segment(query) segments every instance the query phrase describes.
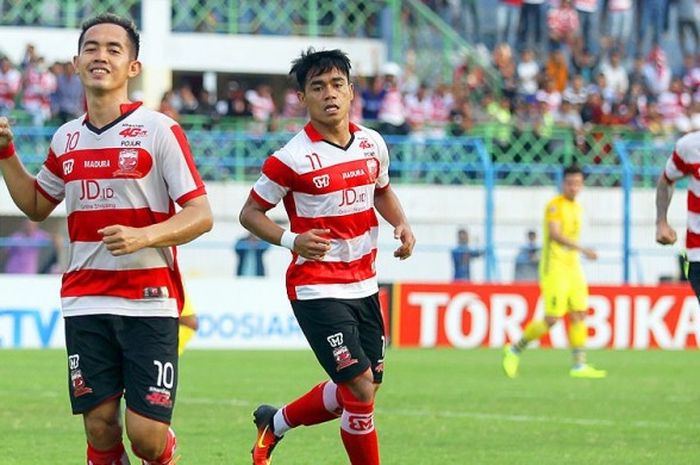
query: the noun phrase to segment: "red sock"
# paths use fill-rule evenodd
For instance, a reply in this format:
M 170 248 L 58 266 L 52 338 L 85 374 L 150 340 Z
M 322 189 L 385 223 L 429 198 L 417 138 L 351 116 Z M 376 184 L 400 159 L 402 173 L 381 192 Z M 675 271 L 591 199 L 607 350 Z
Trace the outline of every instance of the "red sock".
M 341 418 L 341 437 L 352 465 L 380 465 L 378 440 L 374 424 L 374 402 L 366 403 L 359 401 L 346 385 L 340 385 L 339 390 L 341 394 L 344 409 Z
M 337 386 L 331 381 L 327 381 L 317 385 L 304 395 L 285 406 L 282 410 L 285 422 L 292 428 L 301 425 L 309 426 L 329 421 L 338 418 L 341 410 Z
M 175 455 L 177 443 L 175 434 L 172 428 L 168 428 L 166 443 L 164 450 L 160 456 L 155 461 L 149 461 L 132 446 L 132 450 L 136 456 L 142 459 L 144 465 L 170 465 Z
M 122 442 L 120 442 L 111 449 L 106 451 L 98 450 L 88 443 L 87 452 L 87 465 L 131 465 Z

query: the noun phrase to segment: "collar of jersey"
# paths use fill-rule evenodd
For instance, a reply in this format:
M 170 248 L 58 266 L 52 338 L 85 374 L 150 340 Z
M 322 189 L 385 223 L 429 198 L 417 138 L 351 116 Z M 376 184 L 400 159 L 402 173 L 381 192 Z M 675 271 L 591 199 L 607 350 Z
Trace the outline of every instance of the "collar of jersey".
M 325 141 L 323 137 L 313 126 L 310 121 L 305 125 L 304 129 L 307 135 L 312 142 L 318 142 Z M 355 124 L 349 121 L 349 130 L 351 134 L 353 134 L 361 129 Z
M 120 104 L 120 115 L 122 116 L 135 110 L 140 107 L 144 103 L 141 101 L 134 101 L 136 102 L 131 102 Z M 89 114 L 86 113 L 85 117 L 82 124 L 89 122 Z
M 98 128 L 91 124 L 89 118 L 89 114 L 86 113 L 85 117 L 83 120 L 82 124 L 87 126 L 90 130 L 99 134 L 100 134 L 112 127 L 120 121 L 122 120 L 129 114 L 140 107 L 144 103 L 141 101 L 134 101 L 136 102 L 131 102 L 120 104 L 120 116 L 116 119 L 110 123 L 101 128 Z

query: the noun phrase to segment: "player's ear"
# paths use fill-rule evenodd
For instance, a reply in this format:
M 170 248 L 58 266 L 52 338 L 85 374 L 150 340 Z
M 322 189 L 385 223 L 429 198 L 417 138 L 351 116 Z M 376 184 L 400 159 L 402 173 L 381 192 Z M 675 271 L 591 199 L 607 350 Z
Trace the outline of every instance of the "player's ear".
M 297 91 L 297 97 L 299 102 L 305 107 L 306 107 L 305 96 L 305 92 L 301 91 Z
M 72 59 L 73 66 L 74 68 L 74 72 L 75 74 L 79 74 L 78 63 L 78 55 L 74 55 Z
M 132 60 L 129 65 L 129 69 L 128 74 L 129 78 L 131 78 L 135 77 L 140 74 L 142 68 L 142 64 L 140 61 L 136 60 Z

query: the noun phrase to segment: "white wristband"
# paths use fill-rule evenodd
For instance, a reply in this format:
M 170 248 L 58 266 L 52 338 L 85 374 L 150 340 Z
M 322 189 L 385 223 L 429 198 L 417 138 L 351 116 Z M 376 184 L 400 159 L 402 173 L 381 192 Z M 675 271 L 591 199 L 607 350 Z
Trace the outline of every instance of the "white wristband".
M 295 240 L 298 235 L 297 233 L 294 233 L 288 230 L 284 230 L 280 240 L 280 245 L 294 252 L 294 244 Z

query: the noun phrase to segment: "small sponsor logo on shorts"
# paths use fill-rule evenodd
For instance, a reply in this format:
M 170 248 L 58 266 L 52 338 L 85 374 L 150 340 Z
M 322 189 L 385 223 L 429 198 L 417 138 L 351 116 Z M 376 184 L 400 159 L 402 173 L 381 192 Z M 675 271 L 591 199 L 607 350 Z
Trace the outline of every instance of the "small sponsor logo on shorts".
M 70 354 L 68 358 L 69 362 L 69 367 L 72 371 L 73 370 L 77 369 L 79 366 L 79 354 L 72 354 L 71 356 Z
M 171 393 L 169 390 L 155 387 L 150 387 L 149 389 L 150 393 L 146 395 L 145 399 L 149 404 L 170 409 L 173 407 L 173 402 L 171 398 Z
M 75 369 L 70 371 L 71 384 L 73 392 L 73 396 L 76 398 L 94 392 L 91 388 L 87 386 L 83 377 L 81 370 Z
M 340 346 L 343 345 L 343 341 L 344 341 L 342 332 L 338 332 L 329 336 L 326 338 L 331 347 L 335 348 Z
M 384 371 L 384 362 L 379 362 L 374 368 L 374 372 L 377 373 L 383 373 Z
M 143 298 L 169 298 L 169 289 L 165 286 L 160 287 L 147 287 L 143 289 Z
M 333 355 L 336 361 L 336 371 L 340 371 L 359 362 L 357 359 L 353 358 L 347 346 L 343 345 L 344 346 L 337 347 L 333 349 Z

